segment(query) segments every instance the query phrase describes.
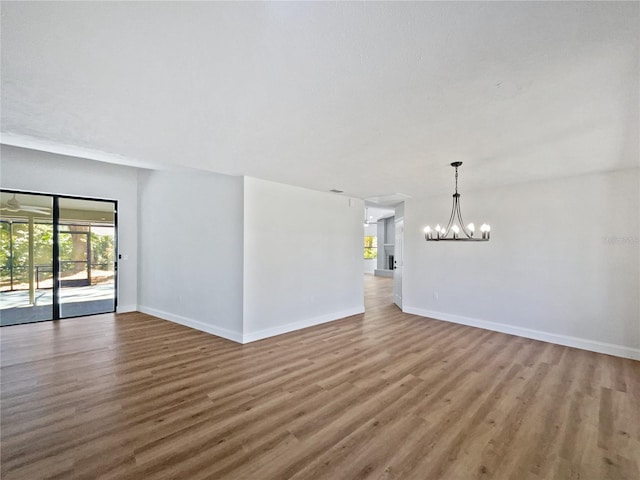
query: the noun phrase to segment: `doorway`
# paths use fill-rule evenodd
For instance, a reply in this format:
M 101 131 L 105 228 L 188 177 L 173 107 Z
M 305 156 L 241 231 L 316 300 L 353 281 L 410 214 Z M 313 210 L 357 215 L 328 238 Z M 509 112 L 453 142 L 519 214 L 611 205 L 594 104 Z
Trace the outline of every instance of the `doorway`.
M 394 280 L 397 264 L 396 205 L 383 205 L 365 202 L 364 241 L 364 295 L 365 310 L 385 305 L 390 306 L 394 304 Z
M 2 326 L 114 312 L 117 305 L 117 201 L 6 190 L 0 190 L 0 240 L 0 322 Z

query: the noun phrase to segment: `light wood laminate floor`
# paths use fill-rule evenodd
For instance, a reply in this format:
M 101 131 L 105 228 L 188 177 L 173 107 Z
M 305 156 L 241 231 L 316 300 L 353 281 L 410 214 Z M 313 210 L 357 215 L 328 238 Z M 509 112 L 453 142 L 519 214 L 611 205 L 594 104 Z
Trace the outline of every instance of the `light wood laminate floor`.
M 527 480 L 538 479 L 640 479 L 640 362 L 633 361 L 404 314 L 391 303 L 391 279 L 366 276 L 367 313 L 244 346 L 142 314 L 107 315 L 1 328 L 1 454 L 3 479 L 225 479 L 499 479 Z

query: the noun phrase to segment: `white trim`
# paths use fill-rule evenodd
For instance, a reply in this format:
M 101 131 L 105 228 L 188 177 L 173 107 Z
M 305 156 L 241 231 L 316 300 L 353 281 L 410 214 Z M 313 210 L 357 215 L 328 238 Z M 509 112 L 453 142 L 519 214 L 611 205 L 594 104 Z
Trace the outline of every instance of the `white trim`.
M 606 343 L 587 339 L 557 334 L 499 323 L 479 319 L 423 309 L 414 307 L 407 306 L 403 308 L 403 312 L 444 321 L 475 327 L 547 342 L 615 356 L 637 360 L 640 360 L 640 348 Z
M 364 305 L 361 306 L 308 319 L 294 322 L 270 328 L 247 333 L 243 334 L 243 343 L 247 343 L 279 335 L 313 326 L 337 320 L 359 314 L 364 313 Z
M 137 305 L 133 304 L 135 305 L 126 305 L 120 306 L 119 304 L 116 309 L 116 313 L 120 314 L 121 313 L 126 313 L 133 312 L 137 311 Z
M 138 311 L 150 315 L 198 330 L 240 343 L 242 343 L 242 334 L 225 328 L 212 325 L 203 322 L 167 312 L 162 311 L 141 305 L 138 305 Z

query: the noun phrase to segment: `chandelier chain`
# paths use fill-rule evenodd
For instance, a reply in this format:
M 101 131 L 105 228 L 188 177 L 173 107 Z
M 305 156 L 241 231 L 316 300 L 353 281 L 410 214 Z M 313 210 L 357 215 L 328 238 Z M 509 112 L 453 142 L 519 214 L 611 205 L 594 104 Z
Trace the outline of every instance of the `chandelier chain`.
M 458 191 L 458 168 L 456 165 L 455 170 L 455 192 L 457 195 Z

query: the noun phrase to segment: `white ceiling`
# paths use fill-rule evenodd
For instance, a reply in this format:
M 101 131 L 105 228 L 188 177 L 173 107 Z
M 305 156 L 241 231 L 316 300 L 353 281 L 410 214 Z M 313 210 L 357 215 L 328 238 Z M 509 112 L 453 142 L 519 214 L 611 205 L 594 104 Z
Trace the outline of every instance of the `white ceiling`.
M 638 166 L 640 3 L 636 2 L 332 2 L 216 3 L 194 2 L 2 2 L 2 142 L 129 164 L 194 167 L 234 175 L 246 175 L 326 191 L 335 187 L 361 199 L 399 193 L 415 197 L 452 192 L 452 161 L 462 160 L 461 190 Z

